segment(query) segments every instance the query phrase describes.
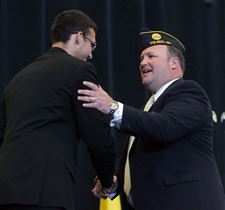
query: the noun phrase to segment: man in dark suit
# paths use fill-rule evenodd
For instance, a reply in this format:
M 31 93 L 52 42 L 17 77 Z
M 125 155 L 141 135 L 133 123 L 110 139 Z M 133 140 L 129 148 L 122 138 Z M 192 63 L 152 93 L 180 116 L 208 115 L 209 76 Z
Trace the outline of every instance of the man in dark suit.
M 185 67 L 185 62 L 183 54 L 185 48 L 183 44 L 174 36 L 162 31 L 145 31 L 140 34 L 143 47 L 140 58 L 140 71 L 142 82 L 149 90 L 153 94 L 143 110 L 139 110 L 115 101 L 103 90 L 94 84 L 89 82 L 83 83 L 93 90 L 79 90 L 80 95 L 78 99 L 84 101 L 83 107 L 96 108 L 106 114 L 113 114 L 110 125 L 127 134 L 134 136 L 134 138 L 130 138 L 128 148 L 124 155 L 124 160 L 121 165 L 121 170 L 117 173 L 119 186 L 118 191 L 124 191 L 125 197 L 125 205 L 123 209 L 148 210 L 225 210 L 225 201 L 223 188 L 213 152 L 213 132 L 212 113 L 210 103 L 206 93 L 196 82 L 182 79 Z M 101 190 L 100 182 L 98 182 L 94 190 L 94 194 L 98 195 Z M 87 100 L 90 96 L 95 97 L 95 101 L 90 102 Z
M 96 46 L 96 24 L 85 14 L 76 10 L 68 10 L 57 15 L 51 28 L 52 48 L 18 73 L 5 89 L 2 100 L 0 118 L 0 209 L 9 210 L 57 210 L 61 209 L 76 210 L 77 180 L 77 149 L 80 138 L 86 143 L 94 168 L 106 191 L 111 188 L 114 170 L 114 145 L 107 122 L 106 116 L 95 110 L 87 110 L 82 107 L 81 103 L 76 100 L 74 90 L 82 88 L 82 80 L 89 80 L 97 84 L 96 69 L 86 60 L 92 57 L 92 52 Z

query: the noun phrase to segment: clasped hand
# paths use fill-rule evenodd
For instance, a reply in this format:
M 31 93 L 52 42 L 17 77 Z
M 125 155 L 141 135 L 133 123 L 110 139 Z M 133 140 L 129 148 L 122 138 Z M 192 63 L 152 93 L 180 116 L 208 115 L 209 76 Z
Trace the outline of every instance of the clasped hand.
M 98 178 L 98 177 L 95 178 L 94 187 L 92 190 L 93 195 L 99 198 L 105 198 L 109 197 L 110 199 L 114 197 L 114 196 L 111 195 L 116 192 L 117 186 L 118 185 L 117 178 L 115 175 L 113 178 L 113 185 L 112 183 L 111 187 L 107 188 L 103 187 L 99 179 Z

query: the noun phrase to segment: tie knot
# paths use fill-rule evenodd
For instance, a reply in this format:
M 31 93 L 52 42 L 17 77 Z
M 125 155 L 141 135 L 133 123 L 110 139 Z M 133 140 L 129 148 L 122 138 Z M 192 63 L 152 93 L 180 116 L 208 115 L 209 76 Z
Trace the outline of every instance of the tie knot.
M 155 100 L 154 95 L 154 93 L 149 99 L 146 104 L 144 108 L 144 111 L 149 111 L 149 110 L 153 104 Z

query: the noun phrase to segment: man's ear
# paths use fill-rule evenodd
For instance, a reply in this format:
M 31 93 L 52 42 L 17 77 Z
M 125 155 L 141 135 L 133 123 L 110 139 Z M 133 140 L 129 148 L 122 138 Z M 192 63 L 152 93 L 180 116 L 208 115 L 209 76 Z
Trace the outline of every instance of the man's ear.
M 170 60 L 170 68 L 172 69 L 176 69 L 178 66 L 180 62 L 179 63 L 179 58 L 177 57 L 172 57 Z
M 83 37 L 83 33 L 81 32 L 76 33 L 72 34 L 70 38 L 74 41 L 73 42 L 79 45 L 83 38 L 82 35 Z

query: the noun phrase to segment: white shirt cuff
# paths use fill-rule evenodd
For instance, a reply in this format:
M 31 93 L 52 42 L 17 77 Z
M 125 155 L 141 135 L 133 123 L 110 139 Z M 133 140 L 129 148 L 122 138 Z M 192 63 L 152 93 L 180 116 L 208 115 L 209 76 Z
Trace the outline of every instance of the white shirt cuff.
M 119 106 L 119 107 L 115 112 L 113 115 L 113 118 L 110 122 L 110 127 L 115 127 L 119 129 L 120 128 L 121 120 L 122 122 L 123 107 L 124 105 L 122 103 L 118 102 Z

